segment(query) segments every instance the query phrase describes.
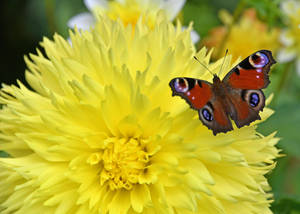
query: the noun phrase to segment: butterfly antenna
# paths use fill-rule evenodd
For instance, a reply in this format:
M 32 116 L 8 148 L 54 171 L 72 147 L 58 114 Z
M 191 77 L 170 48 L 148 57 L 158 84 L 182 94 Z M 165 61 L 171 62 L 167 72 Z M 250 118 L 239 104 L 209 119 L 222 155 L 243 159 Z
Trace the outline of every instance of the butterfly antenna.
M 207 69 L 210 73 L 211 74 L 214 76 L 216 75 L 204 64 L 195 56 L 194 55 L 194 59 L 200 63 L 203 67 Z
M 220 75 L 222 70 L 226 57 L 228 53 L 228 49 L 226 49 L 225 56 L 224 56 L 222 64 L 218 74 L 219 77 Z

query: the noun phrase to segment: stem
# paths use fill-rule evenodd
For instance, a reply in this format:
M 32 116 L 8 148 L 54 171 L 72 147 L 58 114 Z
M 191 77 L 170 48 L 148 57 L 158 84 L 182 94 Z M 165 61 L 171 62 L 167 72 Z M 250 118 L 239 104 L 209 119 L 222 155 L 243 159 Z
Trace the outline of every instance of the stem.
M 242 13 L 245 6 L 245 1 L 243 0 L 241 0 L 237 6 L 235 10 L 233 15 L 233 19 L 231 23 L 228 25 L 228 29 L 226 34 L 223 38 L 222 40 L 219 48 L 216 55 L 218 57 L 216 57 L 217 59 L 220 58 L 221 54 L 223 54 L 223 50 L 227 41 L 229 37 L 233 26 L 236 22 L 240 15 Z
M 54 16 L 55 10 L 55 0 L 45 0 L 45 4 L 46 16 L 48 24 L 49 31 L 52 35 L 53 34 L 56 32 L 56 28 Z

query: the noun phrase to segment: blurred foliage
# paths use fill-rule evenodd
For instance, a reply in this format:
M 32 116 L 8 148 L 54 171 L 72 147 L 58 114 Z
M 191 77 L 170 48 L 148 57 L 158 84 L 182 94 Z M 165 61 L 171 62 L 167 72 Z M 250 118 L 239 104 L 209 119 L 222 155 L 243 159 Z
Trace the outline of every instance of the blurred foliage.
M 244 1 L 248 7 L 250 7 L 255 8 L 258 13 L 259 17 L 263 20 L 268 23 L 270 27 L 277 26 L 282 24 L 282 15 L 280 10 L 279 7 L 281 0 L 244 0 Z
M 273 205 L 274 213 L 277 214 L 300 214 L 300 201 L 299 197 L 287 196 L 286 196 L 279 198 Z
M 278 145 L 286 156 L 278 160 L 278 164 L 274 171 L 269 175 L 269 180 L 274 192 L 275 201 L 272 206 L 275 214 L 300 214 L 300 98 L 300 77 L 296 74 L 294 63 L 280 64 L 277 63 L 272 70 L 270 75 L 271 83 L 265 91 L 267 96 L 275 92 L 274 99 L 270 106 L 277 112 L 269 119 L 260 125 L 258 130 L 265 135 L 269 134 L 275 130 L 279 130 L 277 134 L 281 139 Z M 14 84 L 18 78 L 25 83 L 24 76 L 25 64 L 23 59 L 23 55 L 34 51 L 44 36 L 51 37 L 57 32 L 67 38 L 68 34 L 67 21 L 73 16 L 81 12 L 87 11 L 82 0 L 75 0 L 71 1 L 63 0 L 24 0 L 22 1 L 14 0 L 2 1 L 0 9 L 2 29 L 0 36 L 1 46 L 4 53 L 0 59 L 1 66 L 0 79 L 1 83 Z M 181 14 L 185 26 L 191 21 L 193 21 L 195 29 L 203 39 L 212 28 L 221 25 L 218 15 L 219 9 L 225 9 L 238 17 L 246 8 L 253 7 L 258 11 L 259 18 L 267 23 L 270 27 L 277 26 L 283 26 L 282 15 L 279 8 L 280 0 L 229 0 L 225 1 L 221 0 L 188 0 Z M 0 156 L 6 156 L 5 152 L 0 152 Z M 237 13 L 236 8 L 240 9 Z
M 231 12 L 233 12 L 238 2 L 238 0 L 229 0 L 225 1 L 219 0 L 188 0 L 183 9 L 184 22 L 184 25 L 188 25 L 191 22 L 195 23 L 194 24 L 194 29 L 200 34 L 201 38 L 202 38 L 208 34 L 209 30 L 210 30 L 214 27 L 221 24 L 221 23 L 218 17 L 218 11 L 225 8 L 227 10 Z

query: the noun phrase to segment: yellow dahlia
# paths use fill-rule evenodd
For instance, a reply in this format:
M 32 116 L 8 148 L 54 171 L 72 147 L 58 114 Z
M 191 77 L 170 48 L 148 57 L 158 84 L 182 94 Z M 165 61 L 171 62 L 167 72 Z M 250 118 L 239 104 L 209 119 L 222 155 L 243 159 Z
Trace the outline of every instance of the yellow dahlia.
M 299 75 L 300 75 L 300 3 L 299 1 L 291 0 L 282 1 L 281 8 L 283 12 L 286 16 L 286 20 L 287 28 L 281 31 L 280 39 L 283 45 L 282 49 L 279 51 L 278 56 L 278 60 L 281 62 L 287 62 L 295 59 L 296 61 L 296 69 Z
M 221 213 L 234 214 L 247 213 L 268 214 L 271 201 L 270 187 L 264 175 L 274 167 L 274 159 L 279 152 L 274 145 L 279 141 L 274 135 L 264 136 L 256 132 L 256 124 L 215 136 L 198 120 L 196 112 L 190 109 L 182 99 L 171 97 L 171 91 L 168 84 L 171 79 L 177 76 L 188 76 L 211 80 L 211 75 L 193 59 L 194 54 L 214 72 L 220 70 L 221 60 L 209 65 L 210 55 L 204 47 L 197 54 L 190 38 L 189 30 L 182 32 L 180 24 L 176 28 L 161 14 L 155 24 L 153 30 L 139 22 L 133 35 L 130 27 L 126 27 L 119 21 L 115 22 L 106 17 L 101 17 L 92 31 L 71 33 L 72 45 L 56 34 L 53 41 L 45 38 L 42 43 L 46 56 L 40 51 L 25 58 L 28 68 L 26 75 L 27 80 L 32 89 L 26 88 L 20 81 L 17 86 L 3 86 L 0 98 L 3 107 L 0 112 L 0 150 L 6 151 L 11 157 L 0 159 L 0 210 L 1 214 L 16 213 L 54 213 L 58 214 L 77 213 L 100 214 L 141 213 L 198 213 L 209 214 Z M 260 116 L 264 120 L 273 112 L 266 107 Z M 225 61 L 224 70 L 231 68 L 229 56 Z
M 232 21 L 233 18 L 225 10 L 220 13 L 222 20 L 227 26 L 222 26 L 214 28 L 210 33 L 208 37 L 203 40 L 203 44 L 207 47 L 211 48 L 215 47 L 218 51 L 214 51 L 213 57 L 217 58 L 217 53 L 221 53 L 220 56 L 224 55 L 226 49 L 228 49 L 230 54 L 232 54 L 234 60 L 240 57 L 245 58 L 255 52 L 262 49 L 267 49 L 276 52 L 279 47 L 278 38 L 279 33 L 278 29 L 269 30 L 267 25 L 259 20 L 256 15 L 255 9 L 247 9 L 243 14 L 239 21 L 231 26 L 230 32 L 228 31 L 228 27 Z M 227 36 L 226 40 L 223 38 Z
M 185 4 L 185 0 L 110 0 L 112 1 L 104 0 L 84 0 L 84 3 L 90 12 L 85 12 L 78 14 L 71 18 L 68 22 L 68 26 L 72 28 L 76 27 L 80 29 L 87 30 L 94 26 L 97 17 L 99 13 L 103 14 L 103 13 L 110 17 L 112 20 L 120 19 L 125 26 L 130 25 L 134 28 L 141 16 L 143 17 L 144 23 L 151 27 L 155 24 L 156 15 L 159 10 L 162 10 L 166 13 L 168 20 L 173 21 Z M 196 43 L 200 38 L 198 34 L 194 31 L 191 31 L 191 37 L 193 42 Z

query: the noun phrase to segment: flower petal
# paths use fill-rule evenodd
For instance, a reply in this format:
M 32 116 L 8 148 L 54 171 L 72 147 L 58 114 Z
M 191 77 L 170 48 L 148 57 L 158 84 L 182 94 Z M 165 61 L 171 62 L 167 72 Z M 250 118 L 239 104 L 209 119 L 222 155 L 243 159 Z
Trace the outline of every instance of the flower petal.
M 194 44 L 198 42 L 200 38 L 200 36 L 196 31 L 192 30 L 191 29 L 190 36 L 191 34 L 191 39 Z M 185 26 L 183 26 L 182 29 L 182 31 L 189 29 Z
M 293 38 L 292 38 L 288 35 L 288 31 L 284 31 L 280 34 L 279 38 L 281 43 L 282 42 L 285 46 L 289 46 L 293 44 L 294 42 Z
M 81 13 L 73 17 L 68 21 L 68 25 L 70 28 L 74 28 L 76 25 L 78 29 L 87 30 L 91 29 L 89 28 L 95 25 L 95 19 L 91 13 Z
M 133 210 L 137 212 L 142 212 L 145 205 L 151 201 L 151 197 L 150 192 L 147 186 L 145 185 L 137 185 L 131 192 L 131 202 Z
M 121 191 L 118 191 L 112 200 L 109 206 L 109 207 L 110 212 L 108 213 L 114 214 L 127 213 L 127 212 L 130 207 L 130 199 L 129 192 L 123 190 L 119 190 Z
M 92 11 L 96 8 L 107 8 L 107 1 L 105 0 L 84 0 L 84 3 L 86 7 L 87 7 L 89 11 Z
M 297 8 L 299 8 L 300 6 L 299 2 L 292 0 L 286 0 L 288 1 L 284 1 L 281 5 L 281 7 L 282 11 L 288 15 L 291 15 L 296 12 Z
M 196 197 L 190 194 L 189 195 L 188 188 L 181 187 L 177 186 L 177 187 L 168 188 L 166 192 L 167 194 L 169 203 L 173 206 L 175 205 L 180 208 L 183 208 L 190 211 L 195 212 L 197 209 Z
M 166 10 L 168 15 L 171 21 L 172 20 L 177 16 L 177 15 L 183 7 L 185 3 L 185 0 L 166 0 L 162 6 L 162 9 Z

